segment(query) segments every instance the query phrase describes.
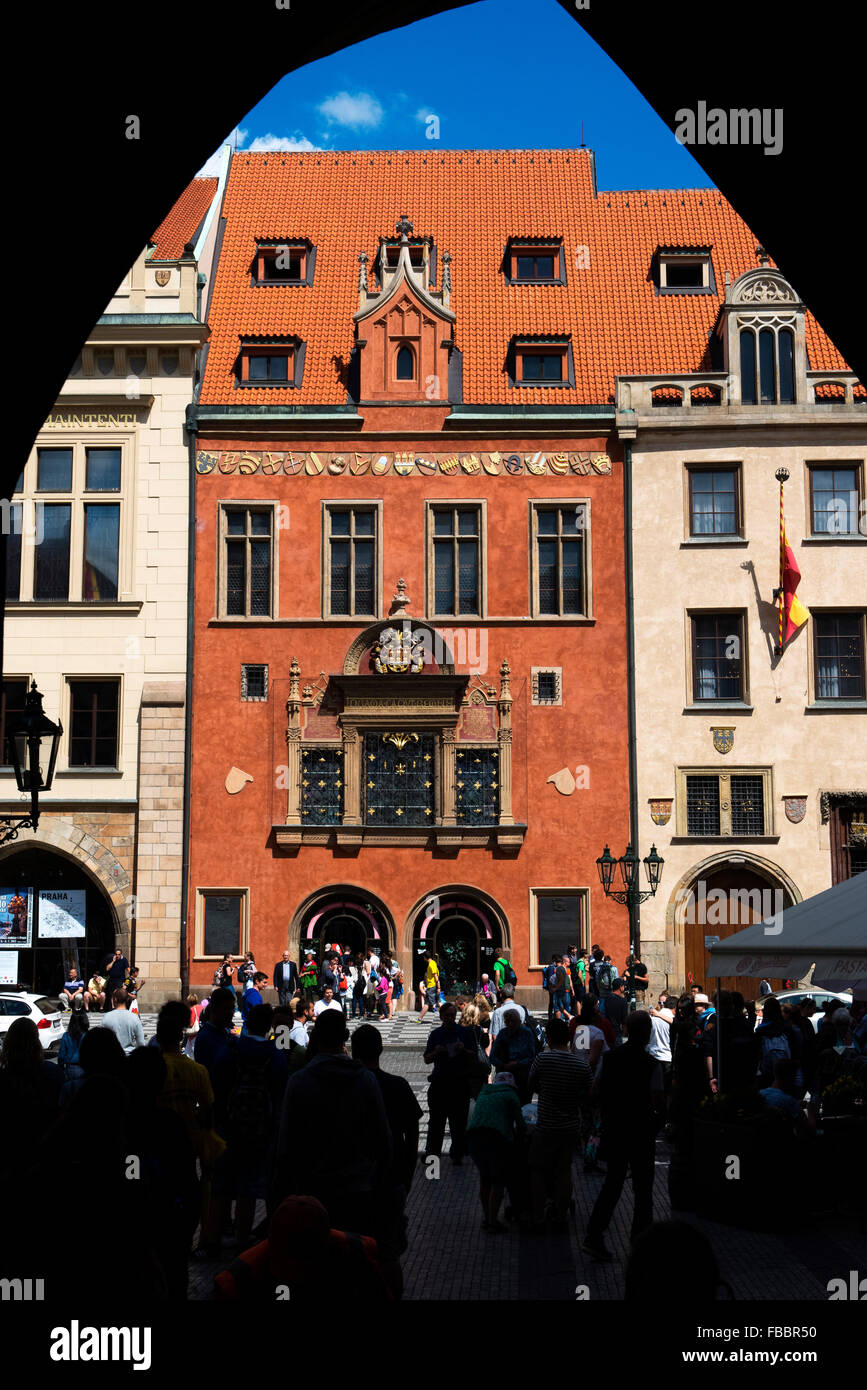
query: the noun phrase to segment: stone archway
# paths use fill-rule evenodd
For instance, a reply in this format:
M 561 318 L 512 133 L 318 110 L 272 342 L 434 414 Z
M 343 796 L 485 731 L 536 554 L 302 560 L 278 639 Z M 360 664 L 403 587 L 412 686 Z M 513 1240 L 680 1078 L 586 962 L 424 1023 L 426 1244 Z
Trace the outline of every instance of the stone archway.
M 396 933 L 392 915 L 382 899 L 361 885 L 339 883 L 328 885 L 307 896 L 297 907 L 288 926 L 286 946 L 294 960 L 301 962 L 305 949 L 312 946 L 320 955 L 322 945 L 330 945 L 329 927 L 336 941 L 354 948 L 355 940 L 342 941 L 341 922 L 345 927 L 342 935 L 364 940 L 382 951 L 393 952 L 396 946 Z
M 674 989 L 696 981 L 708 989 L 737 989 L 750 999 L 758 992 L 758 981 L 743 977 L 704 978 L 710 951 L 707 941 L 713 938 L 723 939 L 779 909 L 802 901 L 802 896 L 796 884 L 780 866 L 753 853 L 737 851 L 733 853 L 720 852 L 706 858 L 683 874 L 671 893 L 666 913 L 666 939 L 672 957 L 669 978 Z M 771 980 L 772 987 L 781 986 L 782 982 Z
M 15 887 L 28 888 L 38 897 L 41 892 L 68 893 L 74 902 L 76 893 L 84 893 L 84 901 L 78 900 L 84 912 L 85 932 L 80 936 L 45 938 L 39 933 L 40 903 L 34 905 L 34 922 L 31 945 L 21 951 L 19 982 L 39 993 L 56 993 L 67 969 L 74 964 L 85 980 L 94 969 L 103 966 L 108 955 L 118 946 L 131 959 L 131 929 L 134 918 L 134 899 L 124 890 L 130 886 L 127 873 L 111 853 L 103 848 L 98 858 L 86 846 L 73 842 L 81 832 L 70 826 L 56 823 L 39 834 L 20 841 L 0 853 L 0 880 L 15 880 Z
M 432 950 L 440 963 L 445 991 L 473 991 L 479 974 L 489 969 L 498 952 L 511 948 L 511 932 L 507 916 L 498 902 L 482 890 L 466 884 L 448 884 L 434 888 L 414 903 L 406 917 L 402 934 L 405 959 L 411 963 L 407 984 L 414 992 L 422 972 L 422 960 L 425 950 Z M 464 978 L 469 969 L 475 978 Z

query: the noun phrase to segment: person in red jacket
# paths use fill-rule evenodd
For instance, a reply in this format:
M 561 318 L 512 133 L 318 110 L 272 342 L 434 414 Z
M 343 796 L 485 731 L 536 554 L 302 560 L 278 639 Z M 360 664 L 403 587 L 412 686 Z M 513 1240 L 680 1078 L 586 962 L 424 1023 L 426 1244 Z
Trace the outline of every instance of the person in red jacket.
M 321 1303 L 325 1299 L 365 1298 L 391 1300 L 392 1296 L 381 1274 L 377 1242 L 371 1237 L 330 1229 L 328 1214 L 320 1202 L 309 1196 L 291 1196 L 284 1199 L 271 1218 L 268 1239 L 240 1254 L 229 1267 L 214 1278 L 217 1298 L 236 1301 L 281 1301 Z

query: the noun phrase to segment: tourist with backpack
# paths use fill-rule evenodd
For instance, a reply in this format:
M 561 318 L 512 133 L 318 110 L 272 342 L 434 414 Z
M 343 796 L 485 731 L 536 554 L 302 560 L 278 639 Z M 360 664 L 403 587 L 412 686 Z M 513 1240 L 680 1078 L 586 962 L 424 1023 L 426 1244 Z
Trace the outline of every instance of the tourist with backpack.
M 494 961 L 492 968 L 497 989 L 501 993 L 505 985 L 517 986 L 517 977 L 512 966 L 504 952 Z
M 553 952 L 549 965 L 544 968 L 542 984 L 548 995 L 548 1016 L 549 1022 L 553 1015 L 554 1009 L 554 994 L 556 986 L 557 971 L 562 957 Z
M 235 1228 L 238 1245 L 243 1249 L 249 1244 L 257 1201 L 266 1199 L 275 1150 L 278 1122 L 288 1075 L 288 1059 L 269 1037 L 273 1014 L 271 1005 L 259 1004 L 250 1009 L 246 1022 L 246 1030 L 217 1066 L 215 1082 L 215 1105 L 227 1147 L 216 1163 L 212 1194 L 227 1216 L 230 1200 L 235 1199 Z
M 617 977 L 615 968 L 611 962 L 610 956 L 606 955 L 597 961 L 595 974 L 596 992 L 601 1000 L 606 998 L 612 991 L 614 981 Z
M 768 997 L 764 1003 L 762 1024 L 756 1029 L 756 1038 L 759 1048 L 757 1075 L 762 1087 L 771 1087 L 773 1083 L 775 1062 L 790 1059 L 796 1064 L 797 1085 L 803 1084 L 800 1070 L 802 1047 L 800 1032 L 784 1021 L 780 1003 L 775 997 Z

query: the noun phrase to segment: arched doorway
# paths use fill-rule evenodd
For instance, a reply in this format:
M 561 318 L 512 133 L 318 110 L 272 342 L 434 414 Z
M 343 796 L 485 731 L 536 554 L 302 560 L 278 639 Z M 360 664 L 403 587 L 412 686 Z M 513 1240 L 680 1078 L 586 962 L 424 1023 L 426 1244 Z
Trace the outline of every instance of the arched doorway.
M 114 910 L 106 894 L 88 873 L 72 861 L 41 846 L 14 850 L 0 859 L 0 894 L 7 896 L 13 891 L 28 902 L 30 945 L 17 947 L 18 983 L 33 993 L 58 995 L 71 966 L 75 966 L 81 978 L 88 979 L 95 968 L 102 967 L 115 947 L 116 939 Z
M 439 890 L 429 896 L 414 912 L 412 987 L 416 991 L 425 971 L 424 954 L 430 951 L 439 965 L 442 989 L 448 997 L 473 994 L 481 973 L 490 973 L 493 961 L 505 943 L 507 935 L 500 909 L 470 889 Z
M 346 947 L 353 956 L 362 954 L 371 947 L 379 954 L 392 948 L 393 932 L 390 919 L 383 906 L 374 898 L 357 889 L 335 887 L 316 895 L 299 909 L 290 932 L 289 950 L 293 951 L 293 942 L 297 941 L 296 952 L 300 963 L 307 949 L 313 949 L 320 964 L 334 946 Z
M 752 924 L 766 919 L 793 904 L 792 896 L 779 880 L 746 863 L 727 861 L 698 873 L 682 896 L 679 914 L 683 936 L 685 978 L 684 982 L 687 989 L 694 983 L 701 984 L 710 995 L 716 988 L 741 992 L 747 1000 L 758 997 L 760 980 L 747 976 L 708 977 L 707 969 L 713 945 Z M 784 980 L 772 978 L 769 981 L 773 990 L 784 988 Z

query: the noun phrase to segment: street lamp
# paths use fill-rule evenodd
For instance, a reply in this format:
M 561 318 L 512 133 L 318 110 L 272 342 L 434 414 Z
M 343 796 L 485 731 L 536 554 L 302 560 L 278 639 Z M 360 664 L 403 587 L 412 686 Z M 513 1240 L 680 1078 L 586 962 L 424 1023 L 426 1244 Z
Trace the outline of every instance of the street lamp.
M 17 787 L 21 793 L 30 793 L 31 807 L 29 815 L 17 816 L 0 815 L 0 844 L 16 839 L 21 829 L 29 828 L 36 829 L 39 821 L 39 792 L 49 790 L 52 784 L 62 726 L 49 720 L 42 710 L 42 695 L 38 690 L 34 681 L 26 697 L 24 712 L 8 720 L 6 731 Z
M 627 906 L 629 913 L 630 945 L 630 958 L 640 957 L 640 932 L 639 909 L 641 903 L 656 894 L 660 882 L 664 859 L 658 855 L 654 844 L 643 861 L 650 890 L 642 891 L 639 886 L 638 868 L 640 860 L 630 843 L 618 861 L 612 856 L 608 844 L 596 862 L 600 880 L 605 896 Z M 619 866 L 623 889 L 612 890 L 615 866 Z

